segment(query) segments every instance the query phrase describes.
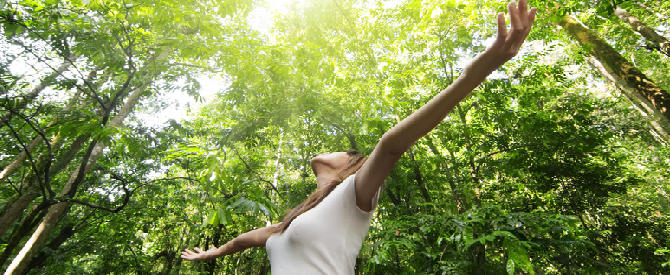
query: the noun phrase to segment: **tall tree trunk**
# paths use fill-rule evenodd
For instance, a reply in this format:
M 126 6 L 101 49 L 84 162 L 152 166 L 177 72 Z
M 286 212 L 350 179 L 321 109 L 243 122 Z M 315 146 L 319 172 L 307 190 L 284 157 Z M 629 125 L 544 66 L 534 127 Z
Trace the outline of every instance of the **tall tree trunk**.
M 12 235 L 7 242 L 7 244 L 0 256 L 0 266 L 3 266 L 12 254 L 20 242 L 25 236 L 29 235 L 31 230 L 36 226 L 39 221 L 46 213 L 46 209 L 42 208 L 38 205 L 36 205 L 31 212 L 23 221 L 19 227 L 15 230 Z
M 423 139 L 426 140 L 429 147 L 434 154 L 439 157 L 442 166 L 441 170 L 443 170 L 445 176 L 443 180 L 445 180 L 449 186 L 451 190 L 453 200 L 456 205 L 457 212 L 461 213 L 467 209 L 468 209 L 467 205 L 460 189 L 457 185 L 455 180 L 457 177 L 453 169 L 449 168 L 449 164 L 446 158 L 440 153 L 431 137 L 427 136 Z M 455 158 L 451 156 L 452 162 L 454 162 Z
M 624 9 L 617 6 L 614 12 L 615 15 L 623 21 L 630 25 L 633 29 L 653 44 L 654 48 L 665 55 L 670 57 L 670 41 L 664 37 L 658 34 L 656 31 L 649 27 L 638 19 L 630 14 Z
M 38 186 L 35 184 L 33 184 L 15 199 L 9 202 L 5 208 L 0 219 L 0 237 L 4 235 L 14 222 L 20 219 L 26 209 L 30 204 L 35 199 L 40 196 L 40 192 Z M 32 181 L 32 177 L 30 177 L 27 181 Z
M 12 175 L 21 165 L 27 156 L 27 151 L 22 151 L 13 161 L 0 172 L 0 184 Z M 39 135 L 31 141 L 27 147 L 28 151 L 33 152 L 37 146 L 43 139 Z M 70 100 L 70 101 L 63 110 L 65 112 L 69 112 L 73 107 L 77 101 L 80 93 L 76 93 Z M 52 138 L 51 143 L 52 148 L 57 147 L 57 144 L 61 138 L 60 133 Z M 57 118 L 48 124 L 45 128 L 49 128 L 58 123 Z M 91 73 L 93 74 L 89 74 L 89 82 L 95 74 Z
M 459 117 L 464 127 L 463 135 L 465 139 L 465 144 L 467 152 L 469 168 L 470 168 L 470 174 L 471 178 L 474 203 L 478 206 L 482 205 L 481 204 L 479 187 L 480 185 L 477 168 L 475 164 L 474 149 L 472 145 L 472 141 L 469 128 L 467 124 L 467 120 L 466 118 L 468 110 L 464 110 L 460 104 L 456 106 L 458 111 Z
M 53 229 L 60 220 L 68 211 L 70 206 L 70 202 L 61 202 L 50 207 L 45 217 L 21 250 L 14 259 L 5 272 L 5 274 L 23 274 L 33 256 L 39 251 Z M 98 141 L 91 143 L 81 164 L 72 175 L 59 194 L 59 197 L 71 197 L 76 193 L 78 185 L 83 181 L 85 175 L 100 157 L 105 146 L 104 143 Z M 137 87 L 127 99 L 123 106 L 118 113 L 108 124 L 109 127 L 119 127 L 123 121 L 132 110 L 139 99 L 144 87 Z
M 21 217 L 21 215 L 33 200 L 40 196 L 40 190 L 34 175 L 30 175 L 26 180 L 26 183 L 21 186 L 23 193 L 19 194 L 14 198 L 10 199 L 3 209 L 0 218 L 0 236 L 2 236 L 15 221 Z M 52 177 L 62 171 L 66 166 L 74 157 L 79 151 L 86 140 L 88 140 L 89 136 L 79 136 L 69 147 L 69 151 L 60 157 L 55 164 L 51 166 L 49 173 L 49 177 Z
M 59 233 L 55 238 L 51 240 L 47 246 L 51 251 L 55 251 L 66 241 L 76 233 L 72 224 L 67 224 L 61 229 Z M 45 251 L 41 251 L 38 255 L 32 258 L 26 269 L 25 273 L 28 273 L 31 269 L 36 268 L 41 266 L 52 253 L 49 253 Z
M 635 98 L 644 101 L 639 103 L 649 105 L 651 110 L 658 116 L 662 116 L 666 119 L 657 121 L 668 130 L 667 122 L 670 118 L 670 96 L 667 91 L 663 90 L 647 77 L 638 69 L 624 58 L 609 45 L 594 33 L 571 17 L 569 14 L 562 18 L 558 24 L 564 29 L 587 50 L 590 54 L 594 56 L 612 76 L 621 81 L 621 84 L 639 94 Z
M 627 86 L 622 79 L 616 77 L 610 74 L 598 60 L 592 56 L 586 59 L 595 70 L 599 71 L 603 76 L 613 82 L 618 89 L 639 113 L 649 121 L 652 127 L 651 132 L 652 136 L 656 137 L 658 141 L 667 145 L 670 144 L 670 122 L 664 116 L 658 116 L 650 104 L 643 104 L 649 102 L 640 96 L 641 95 Z

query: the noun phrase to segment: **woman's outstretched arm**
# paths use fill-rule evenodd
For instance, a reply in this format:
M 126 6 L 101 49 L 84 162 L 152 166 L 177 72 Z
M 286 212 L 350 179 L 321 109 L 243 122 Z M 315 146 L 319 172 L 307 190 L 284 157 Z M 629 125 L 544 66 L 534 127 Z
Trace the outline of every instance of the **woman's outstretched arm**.
M 277 230 L 278 224 L 256 229 L 242 234 L 218 248 L 213 247 L 206 251 L 203 251 L 196 246 L 193 251 L 186 249 L 181 253 L 181 257 L 187 260 L 195 261 L 196 260 L 209 260 L 218 257 L 235 253 L 253 247 L 264 247 L 268 238 Z
M 518 5 L 514 2 L 509 3 L 508 8 L 511 24 L 511 31 L 506 29 L 505 18 L 503 13 L 498 14 L 497 20 L 498 28 L 497 38 L 493 45 L 474 59 L 464 70 L 460 77 L 449 86 L 412 114 L 400 122 L 384 134 L 366 162 L 356 174 L 356 198 L 358 207 L 369 212 L 372 208 L 372 199 L 387 176 L 402 154 L 416 141 L 437 126 L 452 109 L 487 77 L 493 71 L 516 55 L 528 34 L 535 18 L 536 8 L 529 9 L 525 0 L 519 0 Z

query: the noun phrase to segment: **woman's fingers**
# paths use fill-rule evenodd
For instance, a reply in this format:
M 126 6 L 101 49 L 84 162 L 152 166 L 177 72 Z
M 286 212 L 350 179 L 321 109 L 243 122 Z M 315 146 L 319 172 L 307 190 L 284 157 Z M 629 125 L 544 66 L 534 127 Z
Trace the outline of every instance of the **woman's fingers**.
M 510 15 L 510 18 L 512 22 L 510 38 L 513 40 L 524 40 L 527 36 L 534 21 L 537 10 L 537 8 L 531 8 L 528 11 L 528 6 L 526 0 L 519 0 L 517 7 L 511 3 L 508 7 Z
M 533 23 L 537 9 L 538 8 L 531 8 L 529 11 L 526 0 L 519 0 L 518 5 L 514 2 L 510 2 L 508 6 L 508 13 L 510 14 L 511 28 L 513 30 L 523 30 L 529 28 L 532 23 Z
M 512 0 L 508 5 L 508 10 L 511 26 L 509 29 L 506 27 L 505 16 L 503 13 L 499 13 L 497 17 L 498 36 L 492 47 L 500 51 L 501 55 L 512 57 L 516 55 L 529 33 L 537 12 L 537 8 L 529 8 L 527 0 L 520 0 L 517 2 Z
M 527 4 L 526 0 L 519 0 L 518 5 L 519 18 L 523 21 L 521 22 L 527 22 L 528 17 Z
M 504 40 L 507 34 L 507 30 L 505 20 L 505 16 L 503 12 L 499 13 L 497 17 L 498 33 L 498 39 L 500 39 Z
M 188 249 L 185 249 L 181 254 L 181 258 L 188 260 L 195 260 L 200 259 L 199 256 L 200 255 L 202 254 L 202 250 L 200 250 L 200 249 L 196 247 L 194 248 L 195 252 Z
M 535 17 L 537 12 L 537 8 L 536 7 L 532 7 L 534 8 L 531 8 L 529 15 L 529 22 L 532 26 L 532 24 L 535 20 Z
M 511 1 L 508 5 L 508 12 L 510 17 L 511 25 L 511 29 L 514 30 L 519 26 L 521 22 L 520 21 L 521 19 L 519 17 L 518 9 L 515 2 Z
M 191 257 L 195 254 L 194 252 L 187 249 L 185 249 L 181 254 L 181 258 L 189 259 Z

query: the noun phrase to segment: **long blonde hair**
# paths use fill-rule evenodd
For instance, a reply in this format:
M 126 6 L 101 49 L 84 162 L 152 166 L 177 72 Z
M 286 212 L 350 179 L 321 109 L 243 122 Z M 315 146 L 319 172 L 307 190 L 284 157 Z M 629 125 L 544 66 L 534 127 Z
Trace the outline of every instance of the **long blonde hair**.
M 343 182 L 347 177 L 357 172 L 363 164 L 367 158 L 357 151 L 353 150 L 345 151 L 350 156 L 349 165 L 345 168 L 338 172 L 338 179 L 332 181 L 325 186 L 314 191 L 309 195 L 307 199 L 293 209 L 289 210 L 282 220 L 276 232 L 284 232 L 295 218 L 305 212 L 313 208 L 317 205 L 334 190 L 336 186 Z

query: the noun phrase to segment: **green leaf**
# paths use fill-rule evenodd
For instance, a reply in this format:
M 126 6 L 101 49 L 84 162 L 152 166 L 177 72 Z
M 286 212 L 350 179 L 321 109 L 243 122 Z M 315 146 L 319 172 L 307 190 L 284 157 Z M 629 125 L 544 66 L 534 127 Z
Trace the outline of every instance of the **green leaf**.
M 212 225 L 217 225 L 221 224 L 221 222 L 220 215 L 218 215 L 218 211 L 214 211 L 210 214 L 210 218 L 208 219 L 208 223 Z
M 515 264 L 513 259 L 509 258 L 508 259 L 506 264 L 506 268 L 508 275 L 514 275 L 515 271 Z
M 217 211 L 219 218 L 220 224 L 224 224 L 224 225 L 229 223 L 230 221 L 228 218 L 228 216 L 225 209 L 220 207 L 218 207 Z
M 503 241 L 503 246 L 507 252 L 508 262 L 508 273 L 509 271 L 509 261 L 513 261 L 513 267 L 517 266 L 525 272 L 530 274 L 534 274 L 533 266 L 530 262 L 530 259 L 526 250 L 519 240 L 510 238 L 505 238 Z

